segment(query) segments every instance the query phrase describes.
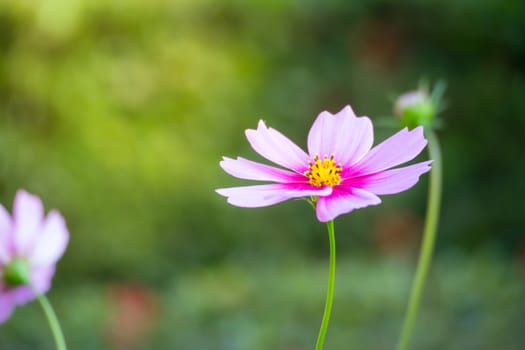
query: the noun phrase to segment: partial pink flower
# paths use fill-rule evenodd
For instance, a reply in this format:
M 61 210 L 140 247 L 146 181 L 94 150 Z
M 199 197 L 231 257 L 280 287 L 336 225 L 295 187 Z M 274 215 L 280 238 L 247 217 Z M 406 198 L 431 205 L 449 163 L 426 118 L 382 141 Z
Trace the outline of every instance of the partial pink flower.
M 277 130 L 270 128 L 261 120 L 256 130 L 246 130 L 246 136 L 253 149 L 265 158 L 280 166 L 279 168 L 252 161 L 239 157 L 235 159 L 224 157 L 220 164 L 223 169 L 232 176 L 243 179 L 270 182 L 265 184 L 239 187 L 217 189 L 218 194 L 227 197 L 228 203 L 241 207 L 262 207 L 272 205 L 292 198 L 311 197 L 315 203 L 317 218 L 323 222 L 333 220 L 338 216 L 366 206 L 379 204 L 381 201 L 378 195 L 394 194 L 408 189 L 416 184 L 422 174 L 430 171 L 430 160 L 395 169 L 390 169 L 411 160 L 423 150 L 427 143 L 421 126 L 410 131 L 405 128 L 373 148 L 373 128 L 369 117 L 356 117 L 351 107 L 347 106 L 334 115 L 326 111 L 320 113 L 310 130 L 307 142 L 308 154 Z
M 5 322 L 10 316 L 16 306 L 26 303 L 36 298 L 35 293 L 42 294 L 49 290 L 57 261 L 61 258 L 66 248 L 69 238 L 69 234 L 63 218 L 59 212 L 55 210 L 50 211 L 47 216 L 44 216 L 44 209 L 40 198 L 20 189 L 15 196 L 12 217 L 4 207 L 0 204 L 0 323 Z

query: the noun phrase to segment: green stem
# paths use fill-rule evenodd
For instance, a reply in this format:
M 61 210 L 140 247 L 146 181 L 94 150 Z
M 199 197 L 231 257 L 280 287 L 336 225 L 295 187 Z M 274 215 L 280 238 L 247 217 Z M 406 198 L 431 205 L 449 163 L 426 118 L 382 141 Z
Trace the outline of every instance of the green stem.
M 422 245 L 416 272 L 413 282 L 409 301 L 403 326 L 400 338 L 397 346 L 397 350 L 404 350 L 408 349 L 409 342 L 414 328 L 427 274 L 431 263 L 438 223 L 442 190 L 442 163 L 440 147 L 437 137 L 432 130 L 427 130 L 428 147 L 429 155 L 433 161 L 430 175 L 429 192 Z
M 327 293 L 324 313 L 316 345 L 315 350 L 322 350 L 330 318 L 331 311 L 333 302 L 335 277 L 336 255 L 335 235 L 334 230 L 334 224 L 333 220 L 328 222 L 327 221 L 327 226 L 329 237 L 330 252 L 329 265 L 329 272 Z
M 57 350 L 67 350 L 67 349 L 63 333 L 53 308 L 48 300 L 45 295 L 37 293 L 37 298 L 45 314 L 51 329 L 55 342 Z

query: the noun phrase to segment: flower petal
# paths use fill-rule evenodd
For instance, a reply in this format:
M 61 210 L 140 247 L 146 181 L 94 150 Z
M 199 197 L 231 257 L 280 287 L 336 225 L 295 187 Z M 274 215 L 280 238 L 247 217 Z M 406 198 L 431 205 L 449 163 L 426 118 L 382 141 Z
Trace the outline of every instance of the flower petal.
M 31 283 L 33 288 L 37 293 L 44 294 L 48 292 L 50 288 L 53 277 L 55 273 L 55 265 L 53 265 L 36 268 L 32 270 Z
M 12 252 L 10 251 L 12 247 L 12 221 L 10 216 L 6 209 L 0 204 L 0 263 L 4 263 L 8 261 L 12 256 Z
M 334 115 L 326 111 L 322 111 L 318 116 L 314 122 L 309 132 L 307 141 L 308 151 L 311 156 L 317 155 L 322 158 L 325 154 L 329 156 L 334 152 L 335 138 L 337 132 L 338 124 Z
M 279 165 L 296 171 L 300 173 L 307 169 L 307 163 L 310 157 L 295 144 L 285 136 L 276 130 L 267 127 L 264 122 L 260 119 L 257 130 L 250 129 L 246 130 L 246 136 L 252 147 L 255 151 L 267 159 Z
M 334 115 L 325 111 L 319 114 L 311 128 L 308 137 L 308 150 L 311 156 L 319 155 L 321 158 L 325 155 L 329 156 L 333 153 L 337 161 L 342 163 L 344 167 L 351 166 L 361 159 L 370 149 L 373 143 L 373 128 L 370 119 L 366 117 L 356 117 L 351 107 L 346 105 L 341 111 Z
M 24 285 L 9 289 L 6 293 L 9 297 L 14 305 L 21 305 L 26 303 L 34 299 L 35 299 L 35 295 L 32 289 L 27 285 Z
M 400 131 L 376 146 L 365 155 L 363 159 L 356 164 L 353 170 L 363 175 L 375 173 L 406 162 L 413 159 L 423 150 L 428 141 L 424 138 L 423 131 L 423 127 L 420 126 L 410 131 L 406 128 Z
M 55 265 L 32 269 L 31 273 L 30 282 L 31 286 L 24 285 L 11 289 L 6 292 L 9 296 L 15 305 L 20 305 L 28 303 L 36 298 L 35 292 L 40 294 L 44 294 L 50 289 L 53 276 L 55 272 Z
M 11 297 L 7 294 L 1 291 L 5 287 L 0 283 L 0 324 L 3 323 L 9 319 L 15 307 L 15 305 Z
M 334 219 L 339 215 L 351 212 L 352 210 L 362 208 L 371 205 L 376 205 L 382 202 L 379 197 L 372 193 L 358 188 L 342 188 L 340 187 L 332 193 L 332 195 L 318 198 L 316 206 L 317 219 L 322 222 L 326 222 Z
M 30 248 L 39 231 L 44 215 L 44 209 L 40 198 L 23 190 L 19 190 L 15 197 L 13 209 L 14 229 L 15 231 L 13 235 L 14 243 L 14 248 L 16 252 L 24 256 Z
M 58 259 L 62 256 L 66 248 L 69 238 L 68 231 L 64 220 L 61 214 L 57 211 L 53 209 L 48 215 L 41 229 L 41 233 L 36 239 L 32 250 L 29 257 L 32 267 L 48 266 L 56 263 Z
M 433 161 L 426 161 L 401 168 L 388 170 L 354 179 L 349 180 L 353 182 L 359 181 L 358 187 L 378 195 L 394 194 L 409 189 L 417 183 L 421 175 L 431 170 L 430 165 Z
M 228 203 L 236 206 L 249 208 L 269 206 L 293 198 L 316 196 L 326 196 L 332 194 L 332 188 L 328 187 L 318 190 L 312 189 L 311 186 L 299 184 L 268 184 L 266 185 L 259 185 L 217 189 L 216 192 L 228 198 Z
M 281 169 L 256 162 L 239 157 L 236 159 L 232 159 L 224 156 L 223 159 L 220 163 L 220 166 L 229 174 L 238 178 L 252 180 L 281 182 L 308 181 L 306 177 L 302 175 Z

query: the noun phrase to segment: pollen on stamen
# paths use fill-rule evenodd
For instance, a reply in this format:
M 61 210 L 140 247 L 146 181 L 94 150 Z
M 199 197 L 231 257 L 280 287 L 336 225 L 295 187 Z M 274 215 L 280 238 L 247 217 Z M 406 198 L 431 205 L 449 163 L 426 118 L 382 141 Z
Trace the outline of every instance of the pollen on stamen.
M 310 184 L 317 187 L 328 186 L 332 187 L 338 185 L 341 181 L 340 175 L 342 171 L 342 164 L 335 161 L 335 154 L 331 154 L 330 157 L 328 155 L 324 155 L 323 159 L 320 159 L 317 153 L 314 157 L 314 162 L 308 161 L 308 169 L 303 174 L 308 177 Z

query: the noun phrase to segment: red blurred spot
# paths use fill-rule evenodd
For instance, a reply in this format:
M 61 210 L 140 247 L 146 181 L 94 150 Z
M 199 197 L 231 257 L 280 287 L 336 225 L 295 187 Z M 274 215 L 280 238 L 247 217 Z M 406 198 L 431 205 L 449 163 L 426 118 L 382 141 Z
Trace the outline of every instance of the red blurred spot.
M 525 278 L 525 241 L 524 241 L 519 244 L 519 245 L 515 253 L 516 261 L 519 273 Z
M 360 39 L 357 44 L 356 52 L 363 61 L 388 69 L 396 66 L 400 58 L 403 54 L 405 45 L 402 37 L 401 32 L 396 24 L 389 21 L 376 19 L 371 19 L 361 23 L 359 29 L 360 35 L 358 36 Z
M 158 316 L 158 299 L 154 292 L 142 286 L 134 284 L 121 284 L 111 288 L 109 292 L 109 319 L 105 333 L 107 341 L 113 348 L 121 350 L 126 350 L 138 348 L 149 336 L 156 320 Z
M 396 213 L 389 213 L 384 215 L 378 219 L 375 229 L 374 241 L 380 250 L 384 253 L 394 253 L 409 254 L 415 250 L 422 234 L 422 221 L 420 217 L 411 212 L 398 212 Z

